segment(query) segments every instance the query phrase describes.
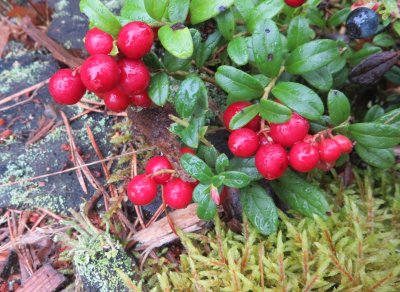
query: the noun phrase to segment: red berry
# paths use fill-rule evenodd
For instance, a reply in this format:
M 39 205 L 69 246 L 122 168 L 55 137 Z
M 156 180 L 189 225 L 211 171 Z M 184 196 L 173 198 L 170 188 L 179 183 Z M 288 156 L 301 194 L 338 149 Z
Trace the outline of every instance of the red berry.
M 289 153 L 289 160 L 290 166 L 294 169 L 299 172 L 306 172 L 310 171 L 315 168 L 319 160 L 319 151 L 318 147 L 308 142 L 302 142 L 302 141 L 295 144 L 291 149 Z
M 242 128 L 232 132 L 229 137 L 228 146 L 232 154 L 238 157 L 243 157 L 241 158 L 249 157 L 255 154 L 259 146 L 259 140 L 257 134 L 253 130 L 246 128 Z
M 222 203 L 226 200 L 228 196 L 228 192 L 226 187 L 224 186 L 222 189 L 221 193 L 220 194 L 220 202 Z
M 229 128 L 229 124 L 234 115 L 250 105 L 252 105 L 252 103 L 247 101 L 241 101 L 230 104 L 229 106 L 228 106 L 223 115 L 223 119 L 225 127 L 230 131 L 233 131 Z M 260 122 L 261 118 L 258 115 L 252 119 L 249 123 L 244 126 L 244 128 L 248 128 L 254 130 L 254 131 L 258 131 L 260 127 Z
M 194 188 L 193 184 L 182 180 L 179 178 L 175 178 L 165 184 L 164 189 L 164 195 L 165 203 L 169 205 L 170 207 L 178 209 L 187 207 L 192 200 L 192 195 Z
M 112 50 L 113 46 L 113 37 L 109 34 L 97 28 L 93 28 L 88 31 L 86 35 L 85 42 L 85 47 L 89 54 L 91 55 L 100 54 L 104 54 L 108 55 Z
M 285 123 L 279 124 L 270 123 L 270 135 L 275 142 L 284 146 L 289 147 L 293 145 L 297 142 L 303 140 L 307 134 L 309 130 L 309 122 L 305 119 L 296 113 L 293 113 L 291 119 Z
M 289 6 L 294 7 L 298 7 L 302 5 L 307 1 L 305 0 L 285 0 L 285 3 Z
M 49 90 L 50 94 L 57 103 L 62 104 L 69 105 L 77 103 L 82 97 L 85 93 L 86 89 L 80 78 L 79 73 L 75 72 L 70 69 L 61 69 L 54 74 L 51 78 L 49 82 Z
M 151 99 L 149 97 L 147 92 L 142 92 L 144 93 L 137 94 L 130 97 L 131 103 L 136 106 L 138 106 L 144 108 L 148 108 L 152 103 Z
M 319 144 L 319 148 L 320 158 L 322 161 L 329 162 L 333 162 L 337 160 L 341 155 L 341 148 L 339 144 L 336 140 L 332 139 L 323 139 Z
M 309 134 L 308 134 L 304 137 L 303 141 L 306 142 L 312 142 L 312 141 L 314 137 L 313 135 Z
M 288 166 L 288 159 L 287 154 L 285 150 L 281 145 L 277 144 L 271 144 L 269 145 L 261 146 L 257 152 L 255 158 L 255 164 L 257 169 L 264 178 L 270 180 L 276 179 L 283 175 L 286 170 Z
M 317 163 L 316 168 L 317 168 L 325 172 L 328 171 L 334 167 L 335 163 L 336 162 L 325 162 L 321 160 Z
M 102 54 L 91 56 L 82 64 L 81 69 L 81 80 L 88 90 L 92 91 L 96 93 L 103 93 L 109 91 L 114 88 L 119 79 L 119 70 L 117 62 L 110 56 Z
M 130 22 L 123 27 L 119 33 L 117 39 L 117 45 L 120 51 L 127 57 L 133 59 L 139 59 L 148 53 L 151 49 L 154 39 L 154 34 L 150 26 L 143 22 Z
M 182 147 L 180 150 L 180 151 L 182 155 L 186 153 L 189 153 L 195 155 L 196 153 L 194 150 L 188 147 Z
M 157 184 L 150 178 L 146 174 L 142 174 L 134 177 L 129 183 L 127 189 L 127 193 L 128 197 L 133 204 L 138 205 L 146 205 L 151 203 L 155 198 L 157 194 Z
M 343 153 L 349 153 L 352 151 L 353 147 L 353 145 L 350 139 L 343 135 L 337 135 L 332 137 L 340 146 L 342 154 Z
M 104 94 L 102 94 L 106 107 L 110 110 L 116 112 L 120 112 L 125 111 L 128 107 L 130 103 L 130 100 L 128 96 L 122 91 L 118 88 L 115 88 L 110 91 Z
M 146 165 L 145 170 L 147 174 L 152 175 L 163 170 L 173 170 L 173 168 L 171 164 L 168 159 L 164 156 L 154 156 L 148 161 Z M 153 176 L 154 181 L 159 184 L 163 184 L 164 183 L 170 179 L 172 174 L 170 173 L 162 173 L 164 174 L 159 174 L 155 176 Z
M 144 92 L 147 88 L 150 82 L 150 74 L 148 69 L 144 63 L 139 60 L 135 60 L 123 59 L 118 62 L 121 74 L 120 79 L 120 85 L 123 90 L 129 95 L 138 94 Z

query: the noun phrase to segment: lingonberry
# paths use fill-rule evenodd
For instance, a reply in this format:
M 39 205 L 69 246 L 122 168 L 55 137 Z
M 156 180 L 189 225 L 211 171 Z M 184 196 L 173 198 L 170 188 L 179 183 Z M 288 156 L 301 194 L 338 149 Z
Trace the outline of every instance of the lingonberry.
M 120 112 L 125 111 L 128 107 L 130 103 L 130 100 L 128 96 L 122 91 L 118 88 L 115 88 L 110 91 L 104 94 L 102 94 L 106 107 L 112 111 L 116 112 Z
M 306 172 L 310 171 L 315 168 L 319 160 L 319 151 L 318 147 L 312 144 L 312 143 L 300 141 L 293 145 L 289 153 L 289 160 L 290 166 L 294 169 L 299 172 Z
M 247 101 L 241 101 L 230 104 L 229 106 L 228 106 L 223 115 L 223 119 L 225 127 L 230 131 L 233 131 L 229 128 L 229 124 L 234 115 L 250 105 L 252 105 L 252 103 Z M 258 131 L 260 127 L 260 116 L 257 115 L 257 116 L 253 118 L 253 119 L 243 127 L 251 129 L 255 131 Z
M 118 63 L 120 70 L 121 75 L 120 76 L 120 81 L 119 83 L 122 89 L 129 95 L 133 95 L 137 94 L 142 93 L 146 90 L 149 84 L 150 80 L 150 74 L 148 69 L 144 63 L 140 60 L 136 60 L 122 59 Z
M 180 151 L 182 155 L 186 153 L 189 153 L 195 155 L 196 153 L 194 150 L 188 147 L 182 147 L 180 150 Z
M 85 40 L 85 47 L 86 49 L 90 55 L 100 54 L 104 54 L 108 55 L 112 50 L 113 46 L 113 37 L 109 34 L 97 28 L 92 28 L 87 32 Z
M 153 156 L 147 163 L 145 169 L 146 173 L 153 176 L 154 181 L 159 184 L 163 184 L 164 183 L 170 179 L 172 174 L 170 173 L 165 173 L 154 175 L 155 173 L 167 170 L 173 170 L 173 168 L 171 164 L 168 159 L 164 156 Z
M 267 145 L 272 143 L 272 141 L 270 141 L 268 137 L 265 133 L 262 132 L 257 134 L 259 139 L 260 145 Z
M 134 177 L 129 183 L 127 189 L 127 193 L 128 197 L 133 204 L 138 205 L 146 205 L 152 202 L 155 198 L 157 194 L 157 185 L 154 180 L 149 177 L 145 174 L 141 174 Z
M 311 142 L 313 139 L 314 138 L 313 135 L 309 134 L 308 134 L 304 137 L 303 141 L 306 142 Z
M 133 59 L 139 59 L 148 53 L 151 49 L 154 39 L 154 34 L 150 26 L 149 27 L 146 23 L 137 21 L 138 22 L 131 22 L 125 25 L 120 31 L 117 38 L 117 45 L 120 51 L 127 57 Z
M 290 120 L 284 123 L 278 124 L 270 123 L 270 136 L 275 142 L 284 146 L 290 147 L 295 143 L 304 139 L 308 132 L 310 126 L 307 120 L 296 113 L 292 113 Z
M 377 13 L 371 9 L 366 7 L 361 7 L 352 11 L 348 16 L 346 22 L 346 33 L 352 38 L 367 38 L 372 37 L 376 33 L 378 28 L 379 18 Z
M 192 195 L 194 188 L 193 184 L 182 180 L 179 178 L 175 178 L 165 184 L 164 189 L 164 199 L 166 204 L 173 208 L 177 209 L 184 208 L 188 206 L 192 200 Z
M 246 128 L 242 128 L 232 132 L 229 137 L 228 142 L 228 147 L 232 154 L 238 157 L 244 158 L 249 157 L 255 154 L 259 146 L 259 140 L 257 134 L 253 130 Z
M 255 156 L 255 164 L 257 169 L 263 177 L 269 180 L 276 179 L 283 175 L 287 168 L 289 164 L 287 154 L 285 150 L 281 145 L 277 144 L 271 144 L 269 145 L 265 145 L 260 147 L 257 152 Z
M 147 92 L 145 92 L 131 96 L 130 97 L 131 103 L 136 106 L 138 106 L 144 108 L 148 108 L 152 103 L 152 102 Z
M 294 7 L 299 7 L 305 3 L 307 1 L 305 0 L 285 0 L 285 2 L 288 6 L 292 7 L 296 8 Z
M 325 172 L 326 172 L 333 168 L 335 164 L 335 162 L 327 162 L 320 160 L 319 161 L 316 166 L 316 168 L 317 168 Z
M 337 135 L 332 137 L 340 146 L 342 154 L 343 153 L 349 153 L 352 151 L 353 147 L 353 145 L 350 139 L 343 135 Z
M 320 158 L 322 161 L 329 162 L 333 162 L 337 160 L 341 155 L 341 148 L 339 144 L 336 140 L 328 138 L 323 140 L 319 143 L 319 150 Z
M 61 69 L 54 74 L 51 78 L 49 82 L 49 90 L 50 94 L 57 103 L 67 105 L 71 105 L 77 103 L 82 97 L 85 93 L 86 89 L 80 78 L 79 73 L 75 72 L 70 69 Z
M 81 79 L 86 88 L 91 91 L 97 93 L 104 93 L 114 88 L 119 79 L 119 70 L 117 62 L 111 57 L 107 55 L 103 54 L 97 54 L 99 55 L 94 55 L 85 60 L 81 67 Z

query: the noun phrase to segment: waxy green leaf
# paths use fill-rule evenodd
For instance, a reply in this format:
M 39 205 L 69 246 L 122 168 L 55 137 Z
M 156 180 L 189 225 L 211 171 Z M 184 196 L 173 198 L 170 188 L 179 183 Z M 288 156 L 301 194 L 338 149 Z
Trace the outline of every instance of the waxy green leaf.
M 252 32 L 255 30 L 257 23 L 261 22 L 266 19 L 271 19 L 281 11 L 284 6 L 285 5 L 283 0 L 265 0 L 259 4 L 253 9 L 252 10 L 250 14 L 246 20 L 246 25 L 249 31 Z
M 216 16 L 216 18 L 215 18 L 217 22 L 218 28 L 221 34 L 225 39 L 230 40 L 233 38 L 235 32 L 236 26 L 234 15 L 234 14 L 231 8 L 230 8 Z
M 375 123 L 359 123 L 353 124 L 349 126 L 349 132 L 358 143 L 368 147 L 373 148 L 384 149 L 394 147 L 400 143 L 400 129 L 394 125 Z
M 144 0 L 144 5 L 147 12 L 152 18 L 161 21 L 162 19 L 164 14 L 165 14 L 169 0 Z
M 174 56 L 178 58 L 186 59 L 192 56 L 193 52 L 193 43 L 191 34 L 189 28 L 179 23 L 172 25 L 165 25 L 159 29 L 158 34 L 161 43 L 166 50 Z
M 238 171 L 225 171 L 227 172 L 222 172 L 219 174 L 225 177 L 223 184 L 229 187 L 238 188 L 242 188 L 248 185 L 251 181 L 250 177 L 246 174 L 242 172 Z
M 197 203 L 198 205 L 197 210 L 197 214 L 200 219 L 205 220 L 211 220 L 213 219 L 215 215 L 217 210 L 217 206 L 211 198 L 210 192 L 211 190 L 211 185 L 202 184 L 198 184 L 200 185 L 197 185 L 193 192 L 193 201 Z
M 130 21 L 141 21 L 150 24 L 158 22 L 154 19 L 150 17 L 145 8 L 144 1 L 145 0 L 124 0 L 124 2 L 123 6 L 121 10 L 121 17 Z
M 287 34 L 288 48 L 291 51 L 298 47 L 299 46 L 304 44 L 310 41 L 314 38 L 315 34 L 315 32 L 310 28 L 308 20 L 305 17 L 301 16 L 295 16 L 291 21 L 289 25 Z
M 324 67 L 305 73 L 303 73 L 302 76 L 310 85 L 316 88 L 320 91 L 325 92 L 330 90 L 333 84 L 333 80 L 332 75 L 328 70 L 326 67 Z
M 219 31 L 215 31 L 215 32 L 208 36 L 206 40 L 206 41 L 200 43 L 198 47 L 195 52 L 194 57 L 197 67 L 201 68 L 216 49 L 222 37 Z
M 192 154 L 186 153 L 180 158 L 180 162 L 184 170 L 192 177 L 198 180 L 203 183 L 208 183 L 210 182 L 213 175 L 211 168 L 202 160 L 198 157 Z
M 184 23 L 187 17 L 188 12 L 189 10 L 190 0 L 169 0 L 168 9 L 168 17 L 171 22 L 177 22 Z
M 232 118 L 229 124 L 229 128 L 233 130 L 239 129 L 251 121 L 259 112 L 259 108 L 258 104 L 253 104 L 236 113 Z
M 392 167 L 395 163 L 395 157 L 393 149 L 380 149 L 367 147 L 360 144 L 356 144 L 355 149 L 357 153 L 361 158 L 362 160 L 371 165 L 378 168 L 387 168 Z
M 242 37 L 238 37 L 229 42 L 227 50 L 229 56 L 234 63 L 240 66 L 244 65 L 248 63 L 248 57 L 249 59 L 247 44 L 246 39 Z
M 292 111 L 287 107 L 286 106 L 274 101 L 263 99 L 261 99 L 260 102 L 259 107 L 260 115 L 261 117 L 269 122 L 276 123 L 283 123 L 287 121 L 291 118 L 292 114 Z
M 190 9 L 191 23 L 196 24 L 203 22 L 214 17 L 220 13 L 225 11 L 227 9 L 233 4 L 234 0 L 206 0 L 208 1 L 200 0 L 192 0 L 190 5 Z
M 328 104 L 329 116 L 334 125 L 338 125 L 344 122 L 349 118 L 350 114 L 350 103 L 346 96 L 341 92 L 337 90 L 331 90 L 328 95 Z
M 223 153 L 224 154 L 219 155 L 216 161 L 215 166 L 217 173 L 221 173 L 221 172 L 225 171 L 225 170 L 229 165 L 229 160 L 227 156 Z
M 204 83 L 198 76 L 194 74 L 190 74 L 181 84 L 179 89 L 176 95 L 175 104 L 175 108 L 178 113 L 180 117 L 187 118 L 191 116 L 195 112 L 196 106 L 197 101 L 202 98 L 208 98 L 204 94 L 206 93 L 206 89 Z
M 152 76 L 150 84 L 148 91 L 149 96 L 154 103 L 159 106 L 164 106 L 167 101 L 169 93 L 169 79 L 167 74 L 165 73 L 158 73 L 153 76 Z

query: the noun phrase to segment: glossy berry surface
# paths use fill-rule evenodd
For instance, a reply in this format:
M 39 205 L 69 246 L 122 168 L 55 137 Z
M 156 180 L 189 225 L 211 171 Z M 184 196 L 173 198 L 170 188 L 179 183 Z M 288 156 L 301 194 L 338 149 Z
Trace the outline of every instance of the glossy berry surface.
M 300 141 L 304 139 L 308 133 L 310 125 L 308 121 L 296 113 L 292 113 L 291 119 L 285 123 L 279 124 L 270 123 L 270 135 L 275 142 L 284 146 L 289 147 L 296 143 L 296 142 Z
M 255 154 L 259 146 L 259 140 L 257 134 L 253 130 L 246 128 L 242 128 L 232 132 L 229 137 L 228 143 L 228 147 L 232 154 L 238 157 L 244 158 L 249 157 Z
M 146 165 L 145 170 L 147 174 L 152 175 L 158 172 L 165 170 L 173 170 L 173 168 L 171 164 L 168 159 L 164 156 L 154 156 L 148 161 Z M 164 173 L 154 176 L 153 175 L 153 179 L 156 183 L 161 184 L 162 184 L 166 182 L 170 179 L 172 174 L 170 173 Z
M 269 145 L 261 146 L 257 152 L 255 158 L 255 164 L 257 169 L 263 177 L 269 180 L 276 179 L 283 175 L 287 168 L 289 164 L 287 154 L 285 150 L 281 145 L 277 144 L 271 144 Z
M 332 137 L 340 146 L 342 154 L 343 153 L 349 153 L 352 151 L 353 147 L 353 145 L 350 139 L 343 135 L 337 135 Z
M 223 115 L 223 119 L 225 127 L 230 131 L 233 131 L 229 128 L 229 124 L 234 115 L 245 108 L 251 105 L 252 105 L 252 103 L 247 101 L 240 101 L 231 104 L 228 106 Z M 260 122 L 261 118 L 257 114 L 257 116 L 253 118 L 250 122 L 245 125 L 244 128 L 248 128 L 254 130 L 254 131 L 258 131 L 260 127 Z
M 291 167 L 295 170 L 299 172 L 306 172 L 310 171 L 315 168 L 319 160 L 319 151 L 318 147 L 308 142 L 302 142 L 302 141 L 293 145 L 289 153 L 289 162 Z
M 182 155 L 188 153 L 195 155 L 196 154 L 195 150 L 192 149 L 188 147 L 182 147 L 180 150 L 180 151 Z
M 130 97 L 131 103 L 136 106 L 144 108 L 148 108 L 152 103 L 152 102 L 147 92 L 142 92 L 144 93 L 137 94 Z
M 285 2 L 288 6 L 292 7 L 296 8 L 294 7 L 299 7 L 305 3 L 307 1 L 305 0 L 285 0 Z
M 378 14 L 376 12 L 369 8 L 364 7 L 360 7 L 352 11 L 348 16 L 346 23 L 346 33 L 352 38 L 368 38 L 373 36 L 377 32 L 379 20 Z
M 70 69 L 61 69 L 54 74 L 51 78 L 49 82 L 49 91 L 55 102 L 65 105 L 71 105 L 77 103 L 82 97 L 85 93 L 86 89 L 80 78 L 80 75 L 76 72 L 74 72 Z
M 319 143 L 319 148 L 320 158 L 321 160 L 329 163 L 330 162 L 335 162 L 341 155 L 341 148 L 339 144 L 336 140 L 332 139 L 325 139 Z
M 119 68 L 117 62 L 111 57 L 107 55 L 101 54 L 91 56 L 82 64 L 81 69 L 81 80 L 88 90 L 94 92 L 99 93 L 103 93 L 109 91 L 114 88 L 119 79 Z
M 143 22 L 130 22 L 123 27 L 119 33 L 117 39 L 117 45 L 119 49 L 127 58 L 134 59 L 139 59 L 148 53 L 151 49 L 154 39 L 154 35 L 153 31 L 150 26 Z
M 139 60 L 135 60 L 123 59 L 118 62 L 120 70 L 120 81 L 119 83 L 122 89 L 129 95 L 133 95 L 137 94 L 142 93 L 146 90 L 150 82 L 150 74 L 148 69 L 144 63 Z
M 106 107 L 110 110 L 116 112 L 121 112 L 126 110 L 130 104 L 130 100 L 128 96 L 122 91 L 118 88 L 115 88 L 110 91 L 104 94 L 102 94 Z
M 127 193 L 128 197 L 133 204 L 138 205 L 146 205 L 151 203 L 155 198 L 157 194 L 157 184 L 150 178 L 146 174 L 142 174 L 134 177 L 129 183 L 127 189 Z
M 86 49 L 90 55 L 100 54 L 104 54 L 108 55 L 112 50 L 113 46 L 113 37 L 109 34 L 97 28 L 92 28 L 87 32 L 85 40 L 85 47 Z
M 164 189 L 164 199 L 166 204 L 173 208 L 178 209 L 187 207 L 191 203 L 192 199 L 192 194 L 195 186 L 191 183 L 183 181 L 179 178 L 175 178 L 165 184 Z

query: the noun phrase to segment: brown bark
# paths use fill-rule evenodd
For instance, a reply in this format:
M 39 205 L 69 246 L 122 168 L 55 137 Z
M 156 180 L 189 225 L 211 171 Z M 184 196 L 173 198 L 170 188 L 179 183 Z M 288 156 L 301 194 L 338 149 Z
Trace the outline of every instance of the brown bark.
M 55 291 L 59 286 L 65 282 L 66 278 L 52 267 L 51 265 L 47 264 L 38 270 L 25 282 L 23 286 L 16 290 L 19 292 L 30 292 L 51 291 Z

